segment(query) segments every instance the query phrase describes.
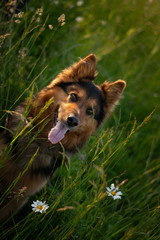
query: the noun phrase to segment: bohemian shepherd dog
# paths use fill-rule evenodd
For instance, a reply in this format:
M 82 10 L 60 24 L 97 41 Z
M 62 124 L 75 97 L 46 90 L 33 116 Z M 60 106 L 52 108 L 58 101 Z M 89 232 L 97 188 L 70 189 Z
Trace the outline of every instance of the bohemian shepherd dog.
M 113 110 L 115 105 L 117 104 L 126 85 L 125 81 L 119 80 L 112 83 L 105 82 L 98 86 L 92 82 L 96 77 L 96 56 L 91 54 L 70 67 L 62 71 L 47 87 L 42 90 L 34 97 L 28 99 L 11 112 L 6 123 L 5 129 L 0 136 L 0 191 L 1 199 L 0 220 L 2 221 L 8 218 L 9 215 L 18 211 L 28 201 L 29 197 L 44 187 L 55 171 L 60 166 L 64 160 L 64 152 L 70 156 L 83 147 L 90 135 L 94 133 L 97 129 Z

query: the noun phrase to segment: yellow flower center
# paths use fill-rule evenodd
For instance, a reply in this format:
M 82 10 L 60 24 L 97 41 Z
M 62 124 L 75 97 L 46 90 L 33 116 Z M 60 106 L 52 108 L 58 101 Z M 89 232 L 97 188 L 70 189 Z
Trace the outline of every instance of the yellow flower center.
M 116 192 L 112 191 L 111 193 L 114 197 L 116 194 Z
M 42 211 L 43 207 L 42 205 L 38 205 L 37 207 L 40 211 L 41 209 Z

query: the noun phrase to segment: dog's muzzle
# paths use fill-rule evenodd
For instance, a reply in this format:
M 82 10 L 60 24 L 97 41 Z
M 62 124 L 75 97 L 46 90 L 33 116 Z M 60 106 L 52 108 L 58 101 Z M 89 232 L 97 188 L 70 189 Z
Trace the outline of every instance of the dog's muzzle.
M 55 126 L 52 128 L 51 129 L 48 135 L 48 140 L 53 144 L 55 144 L 62 140 L 64 138 L 65 134 L 71 130 L 72 132 L 72 128 L 76 127 L 78 124 L 79 123 L 77 118 L 73 115 L 69 115 L 66 120 L 65 122 L 61 121 L 57 121 L 57 117 L 56 115 L 54 121 L 56 122 Z

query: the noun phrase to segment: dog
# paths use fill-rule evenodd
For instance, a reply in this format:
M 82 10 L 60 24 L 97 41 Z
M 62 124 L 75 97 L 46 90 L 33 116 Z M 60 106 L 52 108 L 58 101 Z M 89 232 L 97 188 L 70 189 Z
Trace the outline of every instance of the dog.
M 93 53 L 88 56 L 62 71 L 47 87 L 42 90 L 34 97 L 27 99 L 14 110 L 10 114 L 4 130 L 0 136 L 0 190 L 2 205 L 1 204 L 0 216 L 1 222 L 8 218 L 11 213 L 15 213 L 22 208 L 29 198 L 29 197 L 37 192 L 45 186 L 58 167 L 65 161 L 64 156 L 68 154 L 71 156 L 79 149 L 83 147 L 89 137 L 95 132 L 105 119 L 109 117 L 115 106 L 118 102 L 127 83 L 122 80 L 118 80 L 112 83 L 106 81 L 99 86 L 95 85 L 93 82 L 97 75 L 96 68 L 97 59 Z

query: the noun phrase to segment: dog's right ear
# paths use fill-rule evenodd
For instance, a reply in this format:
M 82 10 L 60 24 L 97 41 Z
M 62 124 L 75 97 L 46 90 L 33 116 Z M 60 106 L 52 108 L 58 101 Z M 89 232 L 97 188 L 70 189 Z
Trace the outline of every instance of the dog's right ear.
M 96 68 L 97 60 L 95 55 L 93 54 L 91 54 L 89 55 L 83 59 L 81 60 L 77 63 L 73 65 L 73 68 L 74 74 L 79 81 L 92 80 L 90 81 L 94 80 L 97 74 L 96 73 Z
M 72 66 L 63 70 L 61 73 L 59 73 L 57 77 L 52 81 L 48 87 L 50 87 L 51 88 L 60 83 L 77 82 L 82 81 L 86 81 L 91 80 L 92 82 L 95 78 L 97 74 L 96 72 L 96 68 L 97 60 L 95 55 L 93 54 L 88 55 L 88 56 L 76 63 Z

